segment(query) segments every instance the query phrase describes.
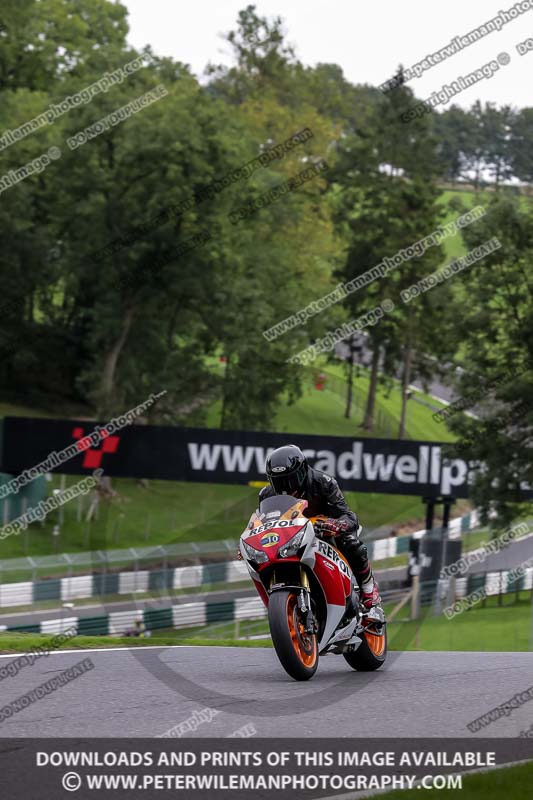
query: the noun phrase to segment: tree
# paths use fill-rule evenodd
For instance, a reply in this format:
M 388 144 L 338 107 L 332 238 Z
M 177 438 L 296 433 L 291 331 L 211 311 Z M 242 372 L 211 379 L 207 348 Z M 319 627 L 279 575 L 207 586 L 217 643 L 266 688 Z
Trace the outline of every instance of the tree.
M 512 175 L 510 145 L 510 134 L 512 127 L 514 114 L 510 106 L 496 107 L 495 104 L 487 103 L 484 110 L 482 119 L 483 131 L 485 142 L 485 160 L 489 169 L 493 175 L 497 190 L 503 181 Z
M 433 182 L 435 178 L 435 141 L 430 132 L 430 124 L 426 118 L 418 119 L 407 125 L 402 121 L 402 114 L 412 103 L 412 92 L 400 83 L 380 99 L 368 124 L 338 142 L 339 159 L 332 179 L 341 190 L 336 219 L 338 224 L 346 229 L 349 248 L 343 278 L 348 282 L 431 233 L 437 225 L 440 213 L 436 204 L 439 193 Z M 418 257 L 409 258 L 401 267 L 349 296 L 345 302 L 354 318 L 379 305 L 386 298 L 396 298 L 396 310 L 367 331 L 372 354 L 370 384 L 363 426 L 367 430 L 373 430 L 380 356 L 383 352 L 402 361 L 402 410 L 399 437 L 405 435 L 405 416 L 408 387 L 416 371 L 415 350 L 427 350 L 428 345 L 418 334 L 427 329 L 427 322 L 423 322 L 425 302 L 404 307 L 399 299 L 400 291 L 437 266 L 443 252 L 437 247 Z
M 105 53 L 111 48 L 118 47 L 126 51 L 127 9 L 120 3 L 107 0 L 63 0 L 59 3 L 55 0 L 3 0 L 0 10 L 0 29 L 2 45 L 0 49 L 0 92 L 22 90 L 46 93 L 60 82 L 83 72 L 86 64 L 102 48 Z
M 533 108 L 524 108 L 517 112 L 512 121 L 510 133 L 509 149 L 513 174 L 522 181 L 533 184 Z
M 485 465 L 477 474 L 473 489 L 473 500 L 486 510 L 495 505 L 504 523 L 520 512 L 520 486 L 533 481 L 533 412 L 530 405 L 533 391 L 533 281 L 529 267 L 533 253 L 533 225 L 530 213 L 522 211 L 516 198 L 506 193 L 491 203 L 489 211 L 477 224 L 464 230 L 464 237 L 469 250 L 496 236 L 502 247 L 468 268 L 463 275 L 464 290 L 467 300 L 457 321 L 463 340 L 462 348 L 464 373 L 458 387 L 460 393 L 467 396 L 472 389 L 487 386 L 484 398 L 476 407 L 477 420 L 458 414 L 450 418 L 449 427 L 461 437 L 459 444 L 449 452 Z M 498 380 L 511 369 L 516 376 L 504 381 Z
M 437 139 L 437 146 L 436 151 L 440 174 L 444 180 L 449 180 L 453 184 L 466 177 L 466 154 L 470 148 L 469 140 L 473 132 L 472 119 L 468 112 L 457 106 L 453 105 L 441 113 L 432 114 L 435 135 Z
M 223 384 L 222 423 L 224 427 L 252 426 L 261 429 L 271 427 L 276 408 L 283 399 L 290 402 L 300 392 L 301 374 L 287 359 L 327 327 L 327 319 L 322 315 L 310 321 L 307 332 L 300 328 L 271 342 L 265 341 L 262 332 L 332 289 L 332 271 L 340 260 L 339 251 L 341 246 L 331 219 L 330 206 L 324 195 L 324 179 L 320 176 L 282 197 L 280 201 L 265 206 L 235 227 L 231 246 L 234 253 L 231 274 L 220 274 L 215 315 L 222 351 L 227 359 Z M 315 76 L 306 72 L 296 60 L 293 50 L 285 43 L 281 20 L 270 21 L 257 15 L 253 6 L 248 6 L 239 16 L 237 29 L 224 37 L 234 50 L 236 67 L 211 67 L 210 94 L 232 104 L 233 112 L 252 137 L 255 147 L 252 157 L 304 128 L 309 128 L 314 135 L 310 140 L 268 167 L 253 174 L 241 187 L 236 207 L 251 202 L 326 155 L 328 165 L 334 157 L 328 150 L 333 134 L 333 122 L 318 111 L 308 84 Z M 240 295 L 243 299 L 235 314 L 235 304 Z
M 466 168 L 468 172 L 474 174 L 474 187 L 477 192 L 482 184 L 482 174 L 485 167 L 486 141 L 483 129 L 483 107 L 480 101 L 476 101 L 468 113 L 468 118 L 470 125 L 470 129 L 469 134 L 466 140 L 465 155 Z

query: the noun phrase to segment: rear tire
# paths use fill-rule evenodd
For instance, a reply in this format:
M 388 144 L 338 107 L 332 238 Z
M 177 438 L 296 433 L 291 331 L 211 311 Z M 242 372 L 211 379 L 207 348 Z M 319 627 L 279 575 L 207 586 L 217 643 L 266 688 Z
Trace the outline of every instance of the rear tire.
M 293 590 L 279 590 L 270 595 L 268 609 L 269 626 L 273 643 L 278 657 L 286 672 L 293 678 L 300 681 L 308 680 L 315 674 L 318 664 L 318 648 L 316 634 L 306 634 L 301 623 L 297 600 L 297 593 Z
M 358 648 L 354 652 L 342 654 L 346 661 L 354 670 L 361 671 L 373 671 L 382 666 L 386 659 L 387 653 L 387 634 L 386 625 L 383 626 L 383 635 L 379 636 L 369 631 L 361 634 L 362 641 Z

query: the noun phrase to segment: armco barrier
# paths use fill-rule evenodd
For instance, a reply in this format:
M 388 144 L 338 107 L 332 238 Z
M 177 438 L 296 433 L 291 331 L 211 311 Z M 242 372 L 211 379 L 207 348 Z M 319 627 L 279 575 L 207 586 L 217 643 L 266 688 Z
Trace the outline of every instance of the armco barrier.
M 57 579 L 44 579 L 39 581 L 0 585 L 0 607 L 29 606 L 40 601 L 58 600 L 58 604 L 72 600 L 113 595 L 131 595 L 136 593 L 161 592 L 183 590 L 249 580 L 249 575 L 244 563 L 239 561 L 232 562 L 226 561 L 212 564 L 164 569 L 142 570 L 114 573 L 86 575 Z
M 266 609 L 259 597 L 244 597 L 215 602 L 203 601 L 173 605 L 165 608 L 121 611 L 93 617 L 77 617 L 73 616 L 53 619 L 30 625 L 6 626 L 0 625 L 0 631 L 12 631 L 54 634 L 62 632 L 69 628 L 76 627 L 78 635 L 110 635 L 119 636 L 134 628 L 136 620 L 142 618 L 147 630 L 152 630 L 173 628 L 201 627 L 209 624 L 229 621 L 266 618 Z M 526 590 L 533 590 L 533 567 L 528 567 L 524 574 L 518 580 L 508 581 L 509 570 L 470 575 L 456 580 L 456 598 L 466 597 L 476 590 L 484 588 L 488 597 Z M 422 604 L 432 602 L 436 585 L 434 581 L 421 585 Z
M 31 625 L 6 626 L 0 625 L 0 631 L 26 632 L 56 634 L 73 627 L 77 628 L 78 635 L 121 635 L 134 628 L 136 620 L 142 618 L 147 630 L 177 628 L 198 627 L 217 622 L 262 618 L 266 616 L 266 609 L 259 597 L 246 597 L 211 603 L 204 601 L 172 605 L 167 608 L 120 611 L 93 617 L 69 617 L 52 619 Z
M 225 561 L 185 567 L 131 570 L 122 572 L 100 573 L 28 582 L 0 584 L 0 608 L 31 605 L 43 601 L 56 600 L 62 602 L 108 595 L 130 595 L 136 593 L 191 589 L 216 584 L 233 583 L 249 579 L 246 567 L 239 561 Z M 371 561 L 375 562 L 408 552 L 410 536 L 420 536 L 424 531 L 418 531 L 413 534 L 369 541 L 367 545 Z M 479 523 L 476 511 L 450 521 L 449 534 L 454 537 L 470 530 Z M 221 551 L 235 553 L 238 542 L 232 543 L 231 551 L 226 541 Z M 157 548 L 147 548 L 153 555 Z M 215 543 L 210 543 L 209 552 L 215 547 Z

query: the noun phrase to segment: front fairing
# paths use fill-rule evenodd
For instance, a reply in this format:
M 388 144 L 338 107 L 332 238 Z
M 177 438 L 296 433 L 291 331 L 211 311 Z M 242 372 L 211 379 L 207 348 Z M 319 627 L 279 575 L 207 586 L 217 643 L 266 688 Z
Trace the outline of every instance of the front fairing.
M 300 500 L 284 495 L 267 498 L 261 502 L 260 507 L 253 512 L 247 527 L 241 535 L 241 539 L 245 539 L 248 544 L 257 549 L 262 550 L 268 555 L 270 560 L 276 557 L 278 549 L 289 541 L 309 520 L 303 514 L 307 505 L 307 500 Z

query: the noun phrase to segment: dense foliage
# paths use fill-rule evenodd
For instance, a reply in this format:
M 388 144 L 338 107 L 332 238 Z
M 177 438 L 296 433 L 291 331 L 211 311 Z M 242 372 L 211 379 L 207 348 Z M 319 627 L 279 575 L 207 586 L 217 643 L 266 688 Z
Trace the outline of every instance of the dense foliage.
M 371 431 L 379 364 L 402 378 L 405 405 L 411 380 L 455 359 L 471 374 L 490 376 L 509 361 L 525 362 L 533 357 L 532 279 L 529 259 L 533 252 L 530 211 L 504 184 L 510 177 L 533 182 L 533 110 L 475 104 L 469 112 L 455 106 L 406 124 L 401 113 L 417 102 L 405 84 L 385 94 L 367 85 L 351 85 L 334 63 L 305 67 L 285 40 L 281 20 L 260 18 L 252 5 L 240 12 L 236 29 L 225 37 L 235 56 L 232 68 L 211 65 L 201 83 L 186 65 L 144 52 L 144 66 L 22 136 L 13 131 L 140 56 L 127 45 L 127 11 L 122 5 L 102 0 L 4 0 L 0 9 L 0 267 L 3 288 L 0 321 L 0 368 L 3 399 L 87 408 L 87 413 L 105 415 L 131 407 L 162 387 L 167 391 L 152 420 L 201 425 L 210 406 L 220 400 L 220 426 L 266 428 L 277 406 L 298 396 L 301 374 L 287 358 L 344 321 L 358 317 L 388 297 L 396 309 L 370 331 L 372 378 L 364 424 Z M 444 263 L 444 250 L 437 246 L 274 341 L 266 341 L 263 331 L 434 230 L 443 219 L 442 186 L 469 179 L 476 190 L 490 183 L 495 190 L 486 218 L 463 232 L 468 249 L 497 234 L 503 248 L 460 276 L 406 306 L 400 292 Z M 501 430 L 509 445 L 494 439 L 472 438 L 473 453 L 488 459 L 485 497 L 507 447 L 513 448 L 500 489 L 502 504 L 513 498 L 508 483 L 531 475 L 529 456 L 531 411 Z M 165 95 L 97 133 L 73 150 L 66 140 L 162 85 Z M 218 181 L 303 129 L 311 129 L 312 137 L 246 174 L 220 185 Z M 323 159 L 328 169 L 271 202 L 263 203 L 262 196 Z M 531 396 L 531 379 L 527 374 L 497 400 L 510 408 Z M 50 151 L 57 147 L 47 166 L 20 179 L 20 168 Z M 237 223 L 230 213 L 254 201 L 256 211 Z

